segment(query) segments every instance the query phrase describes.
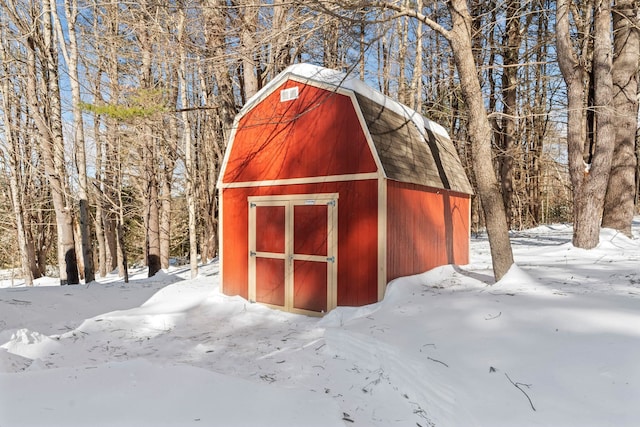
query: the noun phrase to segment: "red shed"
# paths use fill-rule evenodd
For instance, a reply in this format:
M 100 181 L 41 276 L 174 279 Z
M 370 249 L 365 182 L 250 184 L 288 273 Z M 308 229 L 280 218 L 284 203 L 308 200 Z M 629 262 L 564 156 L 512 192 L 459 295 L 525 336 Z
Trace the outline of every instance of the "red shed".
M 359 306 L 382 300 L 387 283 L 394 278 L 419 273 L 440 265 L 468 263 L 471 187 L 449 136 L 442 127 L 343 73 L 307 64 L 298 64 L 288 68 L 248 101 L 236 118 L 220 174 L 220 220 L 221 280 L 223 292 L 291 311 L 311 314 L 325 312 L 337 306 Z

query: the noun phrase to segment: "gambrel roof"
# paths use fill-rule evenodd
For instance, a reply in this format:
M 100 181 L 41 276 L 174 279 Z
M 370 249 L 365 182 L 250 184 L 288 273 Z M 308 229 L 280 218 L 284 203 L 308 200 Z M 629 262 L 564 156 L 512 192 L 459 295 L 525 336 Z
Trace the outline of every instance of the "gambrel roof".
M 359 80 L 341 72 L 309 64 L 296 64 L 287 68 L 246 103 L 239 115 L 240 117 L 288 79 L 296 80 L 302 83 L 321 87 L 344 94 L 352 95 L 366 125 L 365 132 L 375 148 L 385 177 L 392 180 L 459 192 L 472 195 L 473 191 L 452 141 L 443 127 L 427 119 L 415 111 L 375 90 Z

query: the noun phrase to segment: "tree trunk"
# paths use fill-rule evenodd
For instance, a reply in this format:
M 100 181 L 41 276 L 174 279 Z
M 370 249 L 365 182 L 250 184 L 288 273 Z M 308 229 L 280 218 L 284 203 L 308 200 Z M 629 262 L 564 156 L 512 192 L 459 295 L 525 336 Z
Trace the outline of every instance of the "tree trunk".
M 57 50 L 53 42 L 53 36 L 51 24 L 51 11 L 47 0 L 43 0 L 42 7 L 43 40 L 40 46 L 32 36 L 27 37 L 27 94 L 29 105 L 39 132 L 42 155 L 45 166 L 45 173 L 51 189 L 51 196 L 55 212 L 57 232 L 57 242 L 59 273 L 61 285 L 72 284 L 78 284 L 79 280 L 73 231 L 72 208 L 67 204 L 66 195 L 66 175 L 64 161 L 64 148 L 60 104 L 60 95 L 58 83 Z M 48 108 L 42 110 L 38 96 L 36 79 L 39 74 L 36 67 L 36 54 L 41 51 L 41 62 L 45 68 L 43 72 L 47 79 L 43 83 L 46 87 L 46 94 L 45 98 L 48 103 Z
M 95 219 L 94 225 L 96 232 L 96 239 L 98 247 L 98 268 L 96 269 L 100 277 L 106 277 L 107 271 L 107 250 L 104 223 L 104 210 L 106 201 L 104 195 L 104 185 L 103 158 L 105 150 L 104 143 L 104 139 L 102 135 L 103 118 L 99 113 L 94 113 L 93 118 L 93 129 L 95 148 L 95 175 L 94 186 L 92 187 L 95 203 Z M 101 57 L 98 62 L 98 67 L 94 72 L 96 77 L 93 80 L 94 87 L 93 89 L 94 103 L 102 99 L 102 81 L 103 75 L 102 62 L 105 59 Z M 94 14 L 93 21 L 93 36 L 97 38 L 100 33 L 98 22 L 98 17 Z M 109 271 L 113 270 L 112 266 Z
M 243 86 L 244 98 L 247 100 L 260 90 L 260 77 L 255 58 L 257 51 L 256 31 L 258 20 L 259 2 L 256 0 L 242 0 L 242 28 L 240 29 L 241 35 L 242 50 L 241 55 L 242 56 Z
M 358 59 L 359 79 L 363 81 L 366 79 L 366 57 L 365 52 L 367 47 L 366 44 L 366 36 L 367 30 L 365 20 L 366 22 L 366 11 L 362 10 L 360 13 L 361 18 L 359 28 L 359 54 Z
M 145 206 L 146 210 L 147 238 L 147 255 L 148 277 L 152 277 L 161 269 L 160 256 L 160 235 L 159 231 L 160 223 L 159 219 L 158 190 L 156 159 L 157 153 L 155 149 L 155 138 L 148 135 L 144 150 L 145 184 L 145 195 L 146 199 Z M 145 126 L 146 132 L 151 132 L 150 127 Z
M 513 217 L 512 208 L 512 202 L 514 190 L 514 160 L 516 156 L 516 126 L 517 104 L 517 90 L 518 84 L 517 77 L 519 60 L 520 38 L 520 0 L 508 0 L 507 5 L 507 11 L 506 32 L 504 41 L 503 58 L 504 64 L 502 80 L 503 113 L 501 118 L 502 126 L 502 151 L 500 161 L 500 172 L 503 200 L 505 207 L 508 224 L 510 225 Z
M 413 73 L 410 86 L 410 96 L 408 100 L 408 106 L 422 114 L 422 90 L 423 56 L 423 26 L 422 21 L 418 20 L 415 31 L 415 54 L 413 66 Z M 421 11 L 423 7 L 423 0 L 416 0 L 416 7 L 418 11 Z
M 160 250 L 160 264 L 162 269 L 168 269 L 170 265 L 171 224 L 171 216 L 172 202 L 171 191 L 173 172 L 173 167 L 165 164 L 163 167 L 162 173 L 161 193 L 159 203 L 159 217 L 160 224 L 159 228 Z M 166 152 L 163 156 L 163 159 L 167 161 Z
M 611 113 L 612 101 L 611 54 L 612 50 L 610 37 L 611 9 L 607 1 L 597 0 L 594 8 L 593 45 L 594 106 L 595 116 L 595 147 L 593 151 L 586 142 L 585 101 L 587 89 L 583 83 L 586 72 L 573 49 L 571 35 L 569 29 L 569 5 L 567 0 L 559 0 L 557 6 L 556 35 L 559 65 L 568 89 L 568 115 L 567 138 L 570 174 L 573 190 L 574 225 L 573 240 L 574 246 L 585 249 L 592 249 L 598 244 L 600 225 L 605 193 L 611 166 L 611 160 L 613 152 L 614 132 Z M 584 157 L 592 159 L 590 164 L 585 164 Z
M 33 286 L 33 282 L 34 276 L 32 272 L 32 267 L 35 263 L 33 251 L 30 251 L 27 238 L 23 206 L 21 194 L 19 190 L 18 180 L 16 175 L 18 163 L 16 158 L 15 148 L 9 134 L 12 133 L 5 128 L 5 136 L 11 151 L 10 156 L 10 192 L 16 224 L 16 231 L 21 263 L 22 277 L 26 286 Z M 6 122 L 4 126 L 8 127 Z
M 213 72 L 217 89 L 217 95 L 214 102 L 209 98 L 202 72 L 198 72 L 201 77 L 200 83 L 204 106 L 214 104 L 219 106 L 216 116 L 206 110 L 207 125 L 201 151 L 205 154 L 206 164 L 201 170 L 205 178 L 199 181 L 207 184 L 201 186 L 201 199 L 204 206 L 203 212 L 206 212 L 204 235 L 202 239 L 202 245 L 207 247 L 201 253 L 202 259 L 212 259 L 215 255 L 217 250 L 218 222 L 217 191 L 214 185 L 218 178 L 219 167 L 224 155 L 224 149 L 231 133 L 236 112 L 233 83 L 227 64 L 225 33 L 217 30 L 225 27 L 225 9 L 223 0 L 207 0 L 206 17 L 206 23 L 207 44 L 211 54 L 216 60 L 212 65 Z
M 407 16 L 395 21 L 396 27 L 394 33 L 398 34 L 399 44 L 397 51 L 398 77 L 397 78 L 397 97 L 398 101 L 405 105 L 409 105 L 409 91 L 410 87 L 407 83 L 406 71 L 405 66 L 407 59 L 407 47 L 409 43 L 409 19 Z M 389 43 L 390 48 L 395 45 L 394 39 L 393 37 Z M 408 4 L 408 0 L 404 0 L 405 8 Z M 389 79 L 392 76 L 388 76 Z
M 122 212 L 124 211 L 121 207 L 121 215 L 117 224 L 116 229 L 116 233 L 119 249 L 118 253 L 119 271 L 123 272 L 122 276 L 125 284 L 129 282 L 128 269 L 128 264 L 125 246 L 123 226 L 124 220 Z
M 468 116 L 468 128 L 469 136 L 472 146 L 472 160 L 488 234 L 495 278 L 498 280 L 505 275 L 513 263 L 513 257 L 509 238 L 507 221 L 500 187 L 493 169 L 491 146 L 492 128 L 487 116 L 471 44 L 471 18 L 465 0 L 451 0 L 448 5 L 452 20 L 452 26 L 449 39 L 460 80 L 460 85 Z
M 451 19 L 451 29 L 449 30 L 423 14 L 421 10 L 408 9 L 393 3 L 376 3 L 376 5 L 419 19 L 446 38 L 450 45 L 460 82 L 460 88 L 468 117 L 468 136 L 471 143 L 472 159 L 478 192 L 485 218 L 495 279 L 499 280 L 505 275 L 513 264 L 513 256 L 509 236 L 509 231 L 500 186 L 494 171 L 491 147 L 492 135 L 492 128 L 487 115 L 472 46 L 472 33 L 473 24 L 466 0 L 450 0 L 447 4 Z
M 196 175 L 193 144 L 188 110 L 187 79 L 186 54 L 183 41 L 185 21 L 185 11 L 181 8 L 178 26 L 178 39 L 180 46 L 178 74 L 179 78 L 180 92 L 180 101 L 182 109 L 183 135 L 185 158 L 186 192 L 187 200 L 190 257 L 190 270 L 191 278 L 195 278 L 198 274 L 198 258 L 196 203 L 195 191 L 196 183 L 195 181 Z
M 79 182 L 78 194 L 79 200 L 79 222 L 81 259 L 83 268 L 85 283 L 89 283 L 95 280 L 93 257 L 93 249 L 91 241 L 90 218 L 88 196 L 88 182 L 86 170 L 86 154 L 84 134 L 84 127 L 81 106 L 80 83 L 78 73 L 78 46 L 75 28 L 78 12 L 77 0 L 65 0 L 64 5 L 69 43 L 69 48 L 67 52 L 63 36 L 60 22 L 56 12 L 56 0 L 49 0 L 56 24 L 59 29 L 59 36 L 68 68 L 69 82 L 71 88 L 74 133 L 74 150 Z
M 105 277 L 107 273 L 107 251 L 104 226 L 104 208 L 105 202 L 100 190 L 98 187 L 95 192 L 96 209 L 95 216 L 96 239 L 98 244 L 98 273 L 101 277 Z M 96 138 L 96 161 L 95 165 L 96 171 L 96 183 L 102 183 L 103 178 L 102 167 L 103 145 L 100 136 L 101 118 L 97 113 L 93 118 L 94 122 L 94 134 Z
M 582 201 L 588 206 L 581 212 L 585 215 L 578 219 L 578 225 L 587 226 L 584 234 L 578 232 L 574 237 L 574 244 L 579 247 L 589 249 L 596 246 L 599 240 L 599 229 L 607 186 L 610 173 L 615 142 L 616 127 L 614 125 L 613 100 L 612 61 L 612 47 L 610 31 L 611 25 L 611 4 L 609 0 L 596 0 L 594 15 L 594 33 L 593 72 L 595 89 L 594 93 L 595 129 L 595 138 L 596 144 L 590 170 L 586 177 L 586 190 L 587 200 Z
M 114 175 L 113 180 L 114 185 L 117 190 L 114 193 L 117 198 L 117 204 L 114 199 L 114 206 L 111 212 L 117 212 L 117 217 L 114 213 L 114 221 L 112 222 L 115 239 L 115 250 L 114 254 L 117 265 L 119 277 L 123 277 L 126 284 L 128 281 L 128 260 L 126 247 L 124 237 L 125 220 L 124 215 L 124 206 L 122 188 L 122 166 L 123 162 L 121 156 L 122 148 L 121 150 L 120 138 L 116 138 L 117 144 L 112 147 L 114 150 L 114 156 L 117 160 L 117 171 Z
M 273 15 L 271 33 L 272 33 L 270 65 L 272 69 L 271 77 L 273 78 L 286 68 L 291 62 L 291 55 L 290 53 L 292 46 L 291 38 L 295 35 L 291 33 L 291 27 L 296 24 L 293 17 L 293 19 L 287 17 L 287 13 L 290 7 L 284 0 L 274 0 L 273 5 Z
M 105 161 L 102 191 L 105 199 L 104 208 L 103 224 L 106 248 L 106 267 L 109 273 L 118 267 L 119 271 L 119 276 L 122 277 L 124 273 L 119 267 L 123 264 L 119 260 L 119 248 L 117 236 L 118 213 L 120 208 L 118 201 L 121 197 L 120 173 L 120 165 L 118 161 L 120 157 L 119 151 L 119 140 L 116 120 L 107 116 L 105 131 Z M 111 96 L 113 96 L 113 88 L 116 84 L 112 83 Z
M 378 89 L 387 96 L 389 96 L 391 73 L 391 66 L 392 66 L 390 57 L 391 51 L 391 42 L 389 42 L 385 32 L 378 42 L 378 63 L 381 64 L 382 72 L 378 76 L 379 85 Z M 361 67 L 361 80 L 365 80 L 364 69 Z M 361 55 L 364 55 L 363 51 L 361 49 Z
M 222 138 L 226 143 L 230 135 L 236 113 L 236 108 L 233 89 L 233 82 L 226 63 L 226 46 L 225 33 L 218 28 L 224 28 L 226 19 L 223 5 L 225 4 L 223 0 L 207 0 L 205 5 L 209 6 L 205 9 L 207 26 L 206 32 L 207 36 L 207 44 L 211 54 L 215 59 L 212 66 L 216 84 L 218 89 L 218 94 L 216 98 L 216 104 L 219 105 L 218 114 L 220 118 Z M 205 106 L 209 106 L 209 102 L 206 87 L 202 87 L 201 89 Z
M 547 96 L 546 83 L 548 50 L 549 48 L 547 43 L 549 31 L 547 14 L 539 10 L 538 15 L 538 31 L 535 50 L 534 64 L 532 100 L 529 102 L 533 117 L 529 120 L 531 124 L 529 144 L 529 155 L 527 165 L 527 173 L 528 179 L 527 188 L 529 192 L 528 202 L 530 215 L 535 226 L 542 221 L 541 199 L 542 189 L 542 178 L 543 170 L 541 166 L 544 142 L 547 131 L 548 121 L 547 114 Z
M 123 277 L 127 271 L 123 267 L 123 259 L 125 248 L 120 245 L 117 235 L 118 224 L 122 217 L 121 212 L 121 194 L 122 190 L 121 179 L 122 173 L 121 169 L 120 154 L 119 128 L 117 120 L 107 115 L 105 123 L 105 154 L 104 177 L 102 189 L 105 197 L 103 225 L 107 252 L 106 257 L 106 267 L 109 272 L 117 268 L 119 277 Z M 118 53 L 118 44 L 110 43 L 108 47 L 106 58 L 106 70 L 109 83 L 109 98 L 111 103 L 118 103 L 120 96 L 119 76 L 120 72 Z M 108 37 L 114 41 L 120 37 L 119 31 L 118 0 L 112 0 L 106 5 L 108 22 Z
M 339 54 L 339 33 L 338 24 L 336 19 L 327 14 L 324 19 L 326 19 L 322 26 L 322 36 L 323 46 L 322 63 L 324 67 L 335 69 L 340 69 L 341 65 Z
M 4 115 L 4 135 L 6 140 L 9 159 L 9 175 L 11 199 L 16 226 L 17 237 L 21 263 L 22 277 L 26 286 L 33 286 L 33 282 L 32 265 L 36 263 L 33 257 L 33 251 L 29 250 L 27 237 L 26 233 L 25 218 L 23 206 L 22 193 L 19 189 L 18 174 L 20 170 L 19 150 L 14 139 L 14 123 L 12 119 L 12 109 L 10 105 L 9 77 L 10 73 L 5 60 L 5 49 L 4 45 L 0 47 L 0 61 L 4 67 L 4 76 L 0 90 Z
M 148 277 L 152 277 L 161 269 L 160 236 L 158 177 L 156 138 L 153 128 L 148 121 L 142 124 L 143 140 L 142 152 L 144 173 L 143 179 L 144 215 L 146 234 L 146 241 L 145 250 L 148 269 Z M 140 44 L 142 68 L 140 79 L 140 86 L 143 91 L 153 88 L 152 79 L 152 44 L 148 26 L 139 31 L 138 38 Z
M 77 258 L 75 247 L 73 220 L 73 210 L 67 197 L 70 192 L 68 191 L 63 132 L 62 127 L 61 102 L 59 85 L 58 56 L 57 42 L 55 43 L 52 25 L 52 12 L 46 0 L 43 0 L 43 21 L 44 49 L 47 67 L 48 81 L 48 90 L 46 96 L 50 104 L 50 114 L 49 121 L 52 137 L 53 148 L 52 152 L 53 168 L 57 178 L 52 186 L 53 199 L 56 210 L 56 216 L 58 236 L 59 260 L 64 260 L 65 273 L 60 272 L 61 284 L 79 284 L 79 278 Z
M 638 18 L 638 5 L 636 0 L 617 0 L 613 8 L 614 51 L 613 68 L 613 103 L 615 107 L 615 145 L 610 176 L 605 199 L 602 226 L 615 229 L 630 237 L 635 205 L 635 178 L 637 163 L 635 148 L 638 112 L 638 75 L 640 67 L 640 22 Z
M 168 131 L 164 142 L 160 147 L 162 163 L 160 188 L 161 192 L 159 203 L 160 211 L 160 261 L 162 269 L 169 269 L 170 263 L 171 227 L 172 193 L 172 188 L 179 136 L 178 121 L 177 114 L 170 114 L 168 118 Z M 179 83 L 178 72 L 172 64 L 166 64 L 167 68 L 166 76 L 171 76 L 169 86 L 170 99 L 173 105 L 178 105 L 179 95 Z

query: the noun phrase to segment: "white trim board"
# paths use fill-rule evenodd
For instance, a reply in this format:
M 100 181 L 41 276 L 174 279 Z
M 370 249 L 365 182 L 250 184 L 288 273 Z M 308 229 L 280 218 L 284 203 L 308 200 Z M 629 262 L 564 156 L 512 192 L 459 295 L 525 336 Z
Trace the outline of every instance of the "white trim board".
M 375 172 L 371 172 L 369 173 L 364 173 L 310 177 L 283 179 L 256 181 L 252 181 L 225 183 L 218 184 L 220 188 L 245 188 L 254 187 L 279 186 L 305 184 L 318 184 L 336 182 L 342 182 L 366 180 L 375 180 L 379 178 L 379 173 Z

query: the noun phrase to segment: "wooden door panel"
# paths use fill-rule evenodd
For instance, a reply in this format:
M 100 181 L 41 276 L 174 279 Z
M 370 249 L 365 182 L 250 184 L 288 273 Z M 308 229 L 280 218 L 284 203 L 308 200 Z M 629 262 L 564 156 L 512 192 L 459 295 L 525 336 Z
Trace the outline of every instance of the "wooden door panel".
M 256 252 L 285 253 L 285 206 L 256 206 L 256 225 Z
M 327 312 L 327 262 L 303 261 L 296 260 L 294 263 L 294 286 L 293 307 L 297 309 L 314 311 L 315 312 Z
M 327 256 L 327 204 L 313 205 L 294 205 L 294 254 L 299 255 L 314 255 Z
M 258 302 L 280 306 L 285 306 L 285 259 L 265 258 L 258 257 L 255 261 L 256 263 L 256 301 Z

